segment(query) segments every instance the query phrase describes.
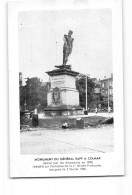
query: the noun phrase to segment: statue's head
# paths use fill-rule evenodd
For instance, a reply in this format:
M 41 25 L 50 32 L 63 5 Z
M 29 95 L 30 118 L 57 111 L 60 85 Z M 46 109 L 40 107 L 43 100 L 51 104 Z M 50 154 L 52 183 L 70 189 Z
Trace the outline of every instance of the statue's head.
M 73 33 L 73 31 L 69 30 L 68 35 L 70 35 L 70 37 Z

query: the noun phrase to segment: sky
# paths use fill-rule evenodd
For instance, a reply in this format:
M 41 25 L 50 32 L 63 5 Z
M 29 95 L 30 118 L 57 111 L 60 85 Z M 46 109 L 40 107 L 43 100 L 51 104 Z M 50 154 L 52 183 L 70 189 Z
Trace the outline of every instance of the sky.
M 20 12 L 18 21 L 19 43 L 19 71 L 23 73 L 23 78 L 30 77 L 38 77 L 45 82 L 48 81 L 48 75 L 44 72 L 54 70 L 56 65 L 62 65 L 63 55 L 63 38 L 64 34 L 67 34 L 69 30 L 73 31 L 72 37 L 74 38 L 73 48 L 71 56 L 70 56 L 67 64 L 72 65 L 72 70 L 78 71 L 80 73 L 89 74 L 91 78 L 103 79 L 105 77 L 110 77 L 112 70 L 112 14 L 111 9 L 87 9 L 85 10 L 58 10 L 36 11 L 32 11 Z

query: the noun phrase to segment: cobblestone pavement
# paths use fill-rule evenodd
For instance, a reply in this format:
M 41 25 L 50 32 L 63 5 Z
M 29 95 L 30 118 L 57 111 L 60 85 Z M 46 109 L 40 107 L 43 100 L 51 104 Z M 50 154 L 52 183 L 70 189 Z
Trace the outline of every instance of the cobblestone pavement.
M 20 138 L 21 142 L 21 153 L 24 154 L 58 154 L 79 153 L 88 153 L 99 152 L 103 153 L 108 152 L 113 152 L 114 148 L 114 130 L 113 126 L 111 126 L 107 125 L 99 128 L 79 129 L 80 130 L 75 129 L 57 130 L 51 130 L 41 129 L 34 131 L 26 131 L 19 133 L 21 134 Z

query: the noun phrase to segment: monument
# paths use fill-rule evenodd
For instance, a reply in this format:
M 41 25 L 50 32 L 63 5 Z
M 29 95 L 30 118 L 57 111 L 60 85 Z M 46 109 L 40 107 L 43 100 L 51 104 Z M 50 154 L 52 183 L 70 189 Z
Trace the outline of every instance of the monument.
M 44 111 L 46 116 L 61 116 L 74 115 L 78 115 L 83 114 L 82 108 L 83 107 L 79 106 L 79 93 L 76 89 L 76 77 L 79 73 L 74 71 L 71 69 L 71 65 L 67 65 L 67 63 L 69 55 L 71 55 L 73 46 L 73 42 L 74 40 L 72 37 L 73 32 L 70 30 L 69 29 L 68 35 L 64 35 L 63 56 L 63 64 L 58 66 L 54 66 L 58 69 L 55 69 L 51 71 L 46 72 L 50 77 L 51 83 L 51 87 L 47 95 L 47 106 Z

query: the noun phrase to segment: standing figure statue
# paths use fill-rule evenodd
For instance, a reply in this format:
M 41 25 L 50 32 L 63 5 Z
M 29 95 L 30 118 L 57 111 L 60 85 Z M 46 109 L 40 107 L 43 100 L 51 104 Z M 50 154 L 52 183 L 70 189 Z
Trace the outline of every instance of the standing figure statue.
M 64 35 L 63 41 L 64 39 L 63 52 L 63 65 L 67 65 L 66 64 L 68 60 L 68 58 L 72 51 L 73 43 L 74 39 L 70 36 L 74 33 L 70 30 L 69 29 L 68 35 Z

